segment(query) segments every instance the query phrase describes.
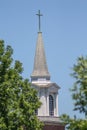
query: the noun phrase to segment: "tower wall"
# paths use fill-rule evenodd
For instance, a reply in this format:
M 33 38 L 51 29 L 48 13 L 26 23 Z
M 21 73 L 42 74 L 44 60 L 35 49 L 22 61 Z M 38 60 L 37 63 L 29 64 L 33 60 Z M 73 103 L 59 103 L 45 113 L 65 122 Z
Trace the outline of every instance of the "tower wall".
M 49 124 L 51 125 L 45 125 L 43 128 L 43 130 L 65 130 L 65 126 L 59 125 L 55 125 Z

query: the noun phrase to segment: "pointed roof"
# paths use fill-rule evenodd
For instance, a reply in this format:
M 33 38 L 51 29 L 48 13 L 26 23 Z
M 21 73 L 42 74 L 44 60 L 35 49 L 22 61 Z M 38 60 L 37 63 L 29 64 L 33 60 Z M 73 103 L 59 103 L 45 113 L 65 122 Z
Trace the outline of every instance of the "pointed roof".
M 36 49 L 34 62 L 34 66 L 33 71 L 31 75 L 31 77 L 32 79 L 36 77 L 36 78 L 40 78 L 41 77 L 50 79 L 50 75 L 48 71 L 46 60 L 45 54 L 43 41 L 42 37 L 42 33 L 40 32 L 38 32 L 38 36 L 37 40 Z

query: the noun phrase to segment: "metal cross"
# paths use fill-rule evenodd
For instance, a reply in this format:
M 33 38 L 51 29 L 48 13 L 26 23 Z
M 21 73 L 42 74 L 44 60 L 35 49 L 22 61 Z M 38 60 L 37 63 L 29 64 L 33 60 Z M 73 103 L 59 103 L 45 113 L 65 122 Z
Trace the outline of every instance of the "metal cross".
M 40 17 L 43 16 L 40 12 L 40 11 L 39 9 L 38 14 L 35 15 L 38 15 L 39 21 L 39 33 L 41 29 L 41 21 Z

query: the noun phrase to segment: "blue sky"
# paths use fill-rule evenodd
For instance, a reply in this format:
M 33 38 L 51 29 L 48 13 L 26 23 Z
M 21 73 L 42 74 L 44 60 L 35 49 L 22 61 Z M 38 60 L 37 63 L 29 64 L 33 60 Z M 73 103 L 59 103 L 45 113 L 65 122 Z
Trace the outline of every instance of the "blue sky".
M 13 0 L 15 1 L 10 0 L 4 1 L 6 0 L 0 0 L 0 39 L 4 39 L 6 46 L 7 44 L 11 45 L 14 50 L 14 52 L 13 56 L 15 60 L 20 60 L 23 64 L 24 69 L 23 76 L 25 78 L 29 78 L 30 80 L 30 74 L 32 73 L 34 60 L 35 49 L 37 37 L 38 27 L 38 19 L 36 15 L 36 14 L 40 8 L 42 15 L 44 16 L 41 18 L 41 28 L 43 36 L 44 44 L 46 53 L 46 57 L 49 71 L 51 75 L 51 79 L 52 81 L 57 83 L 61 88 L 59 92 L 59 113 L 61 114 L 66 113 L 72 116 L 77 113 L 72 112 L 73 107 L 73 103 L 71 97 L 71 93 L 69 92 L 69 88 L 71 88 L 74 82 L 74 80 L 70 75 L 71 72 L 72 74 L 72 69 L 71 69 L 76 62 L 77 58 L 78 57 L 82 55 L 85 56 L 87 55 L 87 0 L 47 0 L 42 0 L 44 1 L 39 0 L 35 1 L 36 0 Z

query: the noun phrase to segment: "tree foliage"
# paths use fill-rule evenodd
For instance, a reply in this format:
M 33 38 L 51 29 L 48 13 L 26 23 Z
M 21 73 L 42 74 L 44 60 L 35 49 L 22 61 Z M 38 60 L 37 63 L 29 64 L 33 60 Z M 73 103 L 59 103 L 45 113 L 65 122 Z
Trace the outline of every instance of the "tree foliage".
M 67 123 L 67 129 L 70 130 L 87 130 L 87 57 L 79 57 L 77 60 L 77 65 L 76 63 L 73 67 L 73 73 L 71 74 L 72 76 L 75 80 L 75 82 L 72 88 L 71 89 L 72 94 L 72 98 L 74 102 L 74 111 L 79 111 L 80 113 L 84 113 L 85 117 L 85 119 L 70 118 L 70 117 L 64 114 L 64 116 L 63 114 L 61 118 L 65 123 L 66 125 Z
M 76 117 L 72 118 L 69 116 L 65 114 L 64 113 L 61 117 L 61 121 L 62 119 L 64 123 L 65 123 L 66 127 L 67 130 L 87 130 L 87 120 L 85 119 L 78 119 L 74 118 Z
M 78 64 L 74 65 L 73 69 L 73 73 L 72 76 L 76 79 L 76 83 L 75 81 L 73 88 L 71 89 L 72 93 L 72 97 L 74 101 L 74 110 L 78 110 L 80 113 L 84 113 L 86 117 L 87 115 L 87 58 L 81 57 L 79 57 L 77 61 L 77 63 Z
M 13 57 L 12 59 L 13 50 L 10 45 L 9 47 L 8 45 L 6 48 L 3 40 L 0 40 L 0 130 L 37 130 L 41 130 L 41 127 L 42 125 L 35 114 L 35 110 L 36 110 L 40 107 L 41 103 L 40 104 L 39 100 L 37 96 L 37 92 L 34 89 L 29 86 L 31 86 L 28 80 L 29 79 L 23 79 L 22 75 L 21 75 L 23 71 L 22 65 L 19 61 L 15 61 L 13 65 Z

